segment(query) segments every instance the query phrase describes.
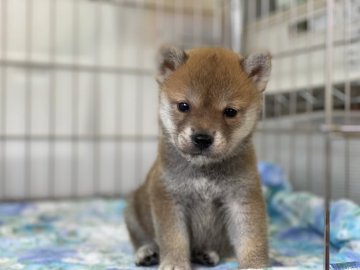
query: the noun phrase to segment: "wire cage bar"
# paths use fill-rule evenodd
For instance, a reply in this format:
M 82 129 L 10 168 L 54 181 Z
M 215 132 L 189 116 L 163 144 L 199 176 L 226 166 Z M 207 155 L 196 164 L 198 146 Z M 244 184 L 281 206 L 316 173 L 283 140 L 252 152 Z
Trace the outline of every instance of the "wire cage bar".
M 245 51 L 255 50 L 266 43 L 273 55 L 273 71 L 269 87 L 264 96 L 265 109 L 262 116 L 263 120 L 259 126 L 256 138 L 260 159 L 286 164 L 292 184 L 298 189 L 309 190 L 324 197 L 324 172 L 326 155 L 324 153 L 326 137 L 322 134 L 327 115 L 332 115 L 332 135 L 331 144 L 335 150 L 331 164 L 331 169 L 334 176 L 331 182 L 334 186 L 332 193 L 333 198 L 345 197 L 357 201 L 359 197 L 356 177 L 357 171 L 353 165 L 358 159 L 359 145 L 357 141 L 359 120 L 358 108 L 359 86 L 359 64 L 358 53 L 354 45 L 358 44 L 357 35 L 358 21 L 353 19 L 357 14 L 355 1 L 334 1 L 334 18 L 337 22 L 333 30 L 333 61 L 333 72 L 331 88 L 333 104 L 327 104 L 325 97 L 325 67 L 331 66 L 325 63 L 327 46 L 326 37 L 326 18 L 326 9 L 329 1 L 283 1 L 275 7 L 271 1 L 267 4 L 262 1 L 248 2 L 245 9 L 247 14 L 245 32 Z M 341 130 L 350 132 L 335 132 Z M 349 186 L 354 187 L 350 192 Z
M 71 197 L 124 195 L 141 183 L 156 151 L 157 129 L 157 97 L 153 63 L 155 52 L 160 43 L 175 43 L 184 48 L 206 45 L 223 46 L 230 35 L 224 26 L 230 24 L 224 14 L 229 12 L 224 1 L 216 0 L 192 1 L 163 1 L 159 0 L 137 1 L 53 0 L 37 1 L 0 0 L 1 22 L 0 33 L 1 45 L 0 49 L 1 99 L 1 180 L 1 200 L 36 199 L 49 199 Z

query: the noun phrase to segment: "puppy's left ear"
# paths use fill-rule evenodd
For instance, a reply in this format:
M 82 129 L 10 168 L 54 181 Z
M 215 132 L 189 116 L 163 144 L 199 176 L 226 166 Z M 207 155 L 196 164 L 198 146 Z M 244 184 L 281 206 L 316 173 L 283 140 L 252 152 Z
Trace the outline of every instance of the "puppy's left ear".
M 255 53 L 251 54 L 244 59 L 242 60 L 241 64 L 244 70 L 248 75 L 248 76 L 254 83 L 256 87 L 260 92 L 264 91 L 268 82 L 270 76 L 271 70 L 271 54 L 268 52 L 263 52 L 259 53 Z
M 163 83 L 168 77 L 186 61 L 188 57 L 186 53 L 182 50 L 176 47 L 167 45 L 163 45 L 159 50 L 157 57 L 157 71 L 158 73 L 156 79 L 159 84 Z

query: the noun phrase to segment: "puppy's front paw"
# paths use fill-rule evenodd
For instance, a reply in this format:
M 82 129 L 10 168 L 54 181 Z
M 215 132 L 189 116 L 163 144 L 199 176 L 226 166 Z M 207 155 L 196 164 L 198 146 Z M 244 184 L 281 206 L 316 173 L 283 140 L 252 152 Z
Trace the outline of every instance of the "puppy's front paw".
M 208 266 L 214 266 L 219 263 L 220 259 L 219 255 L 214 251 L 194 251 L 192 255 L 192 262 L 194 263 L 203 265 Z
M 158 268 L 161 270 L 191 270 L 191 265 L 188 263 L 180 263 L 176 262 L 172 263 L 173 262 L 164 261 L 164 263 L 161 263 L 160 267 Z

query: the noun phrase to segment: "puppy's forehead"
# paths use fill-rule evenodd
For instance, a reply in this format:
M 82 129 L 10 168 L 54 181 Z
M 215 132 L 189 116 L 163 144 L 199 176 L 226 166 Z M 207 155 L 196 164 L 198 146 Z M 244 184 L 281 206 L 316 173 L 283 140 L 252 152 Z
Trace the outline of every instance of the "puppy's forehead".
M 219 61 L 226 62 L 229 64 L 231 63 L 237 65 L 238 61 L 243 58 L 242 56 L 230 50 L 223 48 L 196 48 L 190 50 L 186 52 L 188 56 L 192 58 L 191 62 L 190 60 L 186 62 L 189 63 L 197 61 L 202 61 L 202 60 L 210 62 L 215 62 L 219 63 Z
M 250 90 L 246 86 L 249 82 L 247 75 L 243 70 L 241 64 L 242 56 L 226 49 L 220 48 L 201 48 L 188 51 L 188 58 L 184 65 L 180 66 L 178 70 L 171 76 L 167 83 L 165 83 L 169 95 L 175 99 L 188 99 L 196 104 L 205 103 L 213 104 L 217 103 L 219 107 L 226 105 L 231 101 L 239 102 L 248 100 L 255 92 Z
M 238 79 L 238 77 L 244 75 L 240 64 L 241 56 L 229 50 L 224 49 L 220 48 L 201 48 L 199 49 L 193 49 L 188 52 L 189 57 L 187 62 L 185 63 L 184 68 L 188 69 L 194 81 L 198 81 L 204 83 L 217 83 L 215 82 L 222 83 L 229 82 L 234 83 L 234 79 Z

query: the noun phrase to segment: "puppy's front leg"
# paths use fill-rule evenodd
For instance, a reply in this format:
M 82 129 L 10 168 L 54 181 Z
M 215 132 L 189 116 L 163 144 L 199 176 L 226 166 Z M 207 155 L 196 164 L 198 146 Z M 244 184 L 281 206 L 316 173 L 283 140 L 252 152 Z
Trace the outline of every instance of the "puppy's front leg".
M 190 257 L 190 253 L 189 238 L 184 215 L 180 206 L 176 204 L 174 200 L 161 184 L 160 180 L 152 190 L 152 211 L 155 228 L 156 239 L 159 245 L 160 253 L 160 270 L 191 270 Z
M 238 260 L 240 268 L 262 268 L 267 266 L 268 262 L 267 230 L 266 214 L 264 201 L 262 197 L 260 188 L 256 188 L 256 191 L 247 192 L 247 195 L 243 196 L 243 194 L 239 195 L 234 194 L 227 200 L 228 218 L 228 234 Z

